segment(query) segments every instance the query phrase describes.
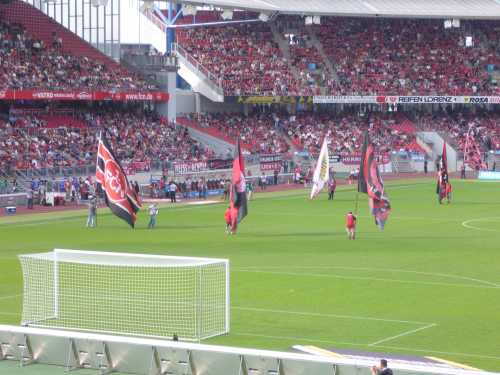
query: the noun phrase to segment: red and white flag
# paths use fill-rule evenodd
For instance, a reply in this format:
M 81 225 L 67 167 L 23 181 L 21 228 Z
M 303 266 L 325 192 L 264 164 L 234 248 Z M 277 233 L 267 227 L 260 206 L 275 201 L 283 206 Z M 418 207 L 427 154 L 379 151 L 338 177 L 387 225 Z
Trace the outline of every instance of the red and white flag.
M 118 160 L 114 155 L 112 150 L 104 134 L 102 132 L 98 142 L 96 174 L 96 180 L 101 186 L 105 194 L 106 204 L 114 214 L 124 220 L 133 228 L 136 220 L 136 214 L 139 210 L 141 206 L 138 195 L 130 184 L 123 169 Z

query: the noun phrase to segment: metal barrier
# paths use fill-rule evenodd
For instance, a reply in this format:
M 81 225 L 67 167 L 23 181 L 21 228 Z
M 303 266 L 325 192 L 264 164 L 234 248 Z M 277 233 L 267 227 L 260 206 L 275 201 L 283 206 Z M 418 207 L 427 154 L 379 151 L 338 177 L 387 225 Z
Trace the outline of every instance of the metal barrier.
M 58 330 L 0 325 L 0 360 L 18 360 L 23 367 L 35 363 L 65 366 L 67 370 L 86 368 L 100 370 L 101 374 L 109 373 L 113 371 L 140 374 L 157 374 L 182 375 L 186 374 L 211 375 L 369 375 L 373 362 L 365 359 L 336 358 L 314 355 L 199 344 L 162 340 Z M 487 372 L 454 369 L 428 365 L 403 363 L 390 366 L 397 375 L 427 374 L 432 375 L 487 375 Z

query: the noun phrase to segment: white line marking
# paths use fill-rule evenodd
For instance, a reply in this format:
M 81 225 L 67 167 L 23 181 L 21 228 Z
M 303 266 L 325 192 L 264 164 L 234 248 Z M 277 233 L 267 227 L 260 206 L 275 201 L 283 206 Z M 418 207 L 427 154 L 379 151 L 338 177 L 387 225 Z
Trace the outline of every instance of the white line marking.
M 329 344 L 348 345 L 360 347 L 369 347 L 369 344 L 354 343 L 344 342 L 340 342 L 318 339 L 302 338 L 298 337 L 284 336 L 274 336 L 270 335 L 258 334 L 239 332 L 231 332 L 230 335 L 240 336 L 259 337 L 263 338 L 293 341 L 298 342 L 302 341 L 311 342 L 324 343 Z M 423 349 L 406 347 L 402 347 L 386 345 L 377 345 L 377 348 L 384 348 L 407 351 L 416 352 L 430 353 L 450 355 L 457 356 L 464 356 L 474 358 L 482 358 L 487 359 L 500 360 L 500 356 L 486 355 L 470 353 L 452 352 L 443 351 L 428 349 Z
M 71 221 L 82 220 L 83 225 L 85 220 L 85 215 L 76 217 L 74 216 L 67 217 L 49 218 L 35 222 L 31 221 L 25 222 L 12 222 L 14 223 L 4 222 L 0 223 L 0 229 L 5 227 L 9 229 L 14 228 L 20 227 L 39 226 L 46 225 L 58 222 L 65 221 Z
M 392 279 L 369 277 L 353 276 L 349 276 L 330 274 L 303 273 L 291 272 L 281 272 L 265 271 L 245 269 L 235 269 L 233 268 L 232 272 L 244 272 L 279 275 L 294 276 L 320 277 L 327 278 L 334 278 L 352 280 L 362 280 L 371 281 L 390 282 L 399 283 L 420 285 L 441 286 L 462 287 L 471 288 L 494 289 L 500 290 L 500 288 L 496 286 L 482 285 L 473 285 L 449 283 L 437 282 L 415 281 L 408 280 Z
M 6 312 L 0 312 L 0 315 L 14 316 L 18 316 L 22 315 L 20 313 Z
M 239 332 L 230 332 L 230 335 L 240 336 L 259 337 L 269 339 L 288 340 L 296 342 L 306 342 L 332 344 L 342 345 L 361 346 L 368 346 L 365 344 L 354 343 L 344 342 L 338 342 L 329 340 L 317 339 L 313 339 L 303 338 L 288 336 L 278 336 L 270 335 L 258 334 Z
M 458 279 L 477 282 L 479 283 L 496 287 L 500 287 L 500 284 L 493 282 L 470 277 L 441 273 L 424 272 L 418 271 L 398 269 L 394 269 L 362 267 L 338 266 L 246 266 L 242 269 L 311 269 L 341 269 L 350 270 L 371 271 L 384 272 L 407 273 L 420 275 L 433 276 Z
M 397 335 L 396 335 L 379 340 L 368 345 L 371 346 L 375 346 L 381 343 L 396 339 L 405 336 L 427 329 L 437 326 L 437 324 L 433 323 L 422 327 L 408 331 L 403 332 Z
M 22 296 L 22 294 L 14 294 L 16 295 L 12 295 L 0 296 L 0 300 L 11 299 L 16 298 Z
M 425 325 L 434 324 L 436 323 L 423 322 L 408 320 L 387 319 L 383 318 L 370 317 L 358 316 L 346 315 L 342 315 L 323 313 L 308 312 L 298 311 L 282 310 L 272 309 L 258 308 L 238 306 L 232 306 L 232 309 L 251 311 L 260 312 L 273 313 L 294 315 L 309 316 L 325 317 L 334 318 L 351 319 L 358 320 L 366 320 L 387 322 L 396 323 L 412 324 Z
M 500 230 L 495 229 L 483 228 L 471 225 L 469 224 L 471 223 L 491 220 L 500 219 L 500 217 L 486 217 L 484 218 L 471 219 L 469 220 L 463 221 L 461 225 L 466 228 L 475 230 L 480 231 L 495 232 L 500 233 Z

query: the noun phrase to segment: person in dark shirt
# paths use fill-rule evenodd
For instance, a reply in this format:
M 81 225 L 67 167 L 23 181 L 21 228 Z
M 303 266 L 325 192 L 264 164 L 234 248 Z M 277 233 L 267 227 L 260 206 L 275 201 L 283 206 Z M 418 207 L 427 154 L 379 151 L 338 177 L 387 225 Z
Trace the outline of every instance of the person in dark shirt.
M 371 371 L 372 375 L 393 375 L 392 369 L 388 368 L 387 360 L 383 359 L 381 359 L 380 362 L 380 367 L 374 366 L 371 369 Z

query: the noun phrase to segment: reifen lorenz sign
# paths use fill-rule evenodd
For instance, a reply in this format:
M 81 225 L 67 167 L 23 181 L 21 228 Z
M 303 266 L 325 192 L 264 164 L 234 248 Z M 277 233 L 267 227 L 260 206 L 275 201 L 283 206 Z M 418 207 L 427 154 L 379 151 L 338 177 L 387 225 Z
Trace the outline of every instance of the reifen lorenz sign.
M 312 101 L 317 104 L 353 103 L 380 104 L 500 104 L 500 96 L 450 96 L 446 95 L 438 96 L 396 96 L 315 96 Z

